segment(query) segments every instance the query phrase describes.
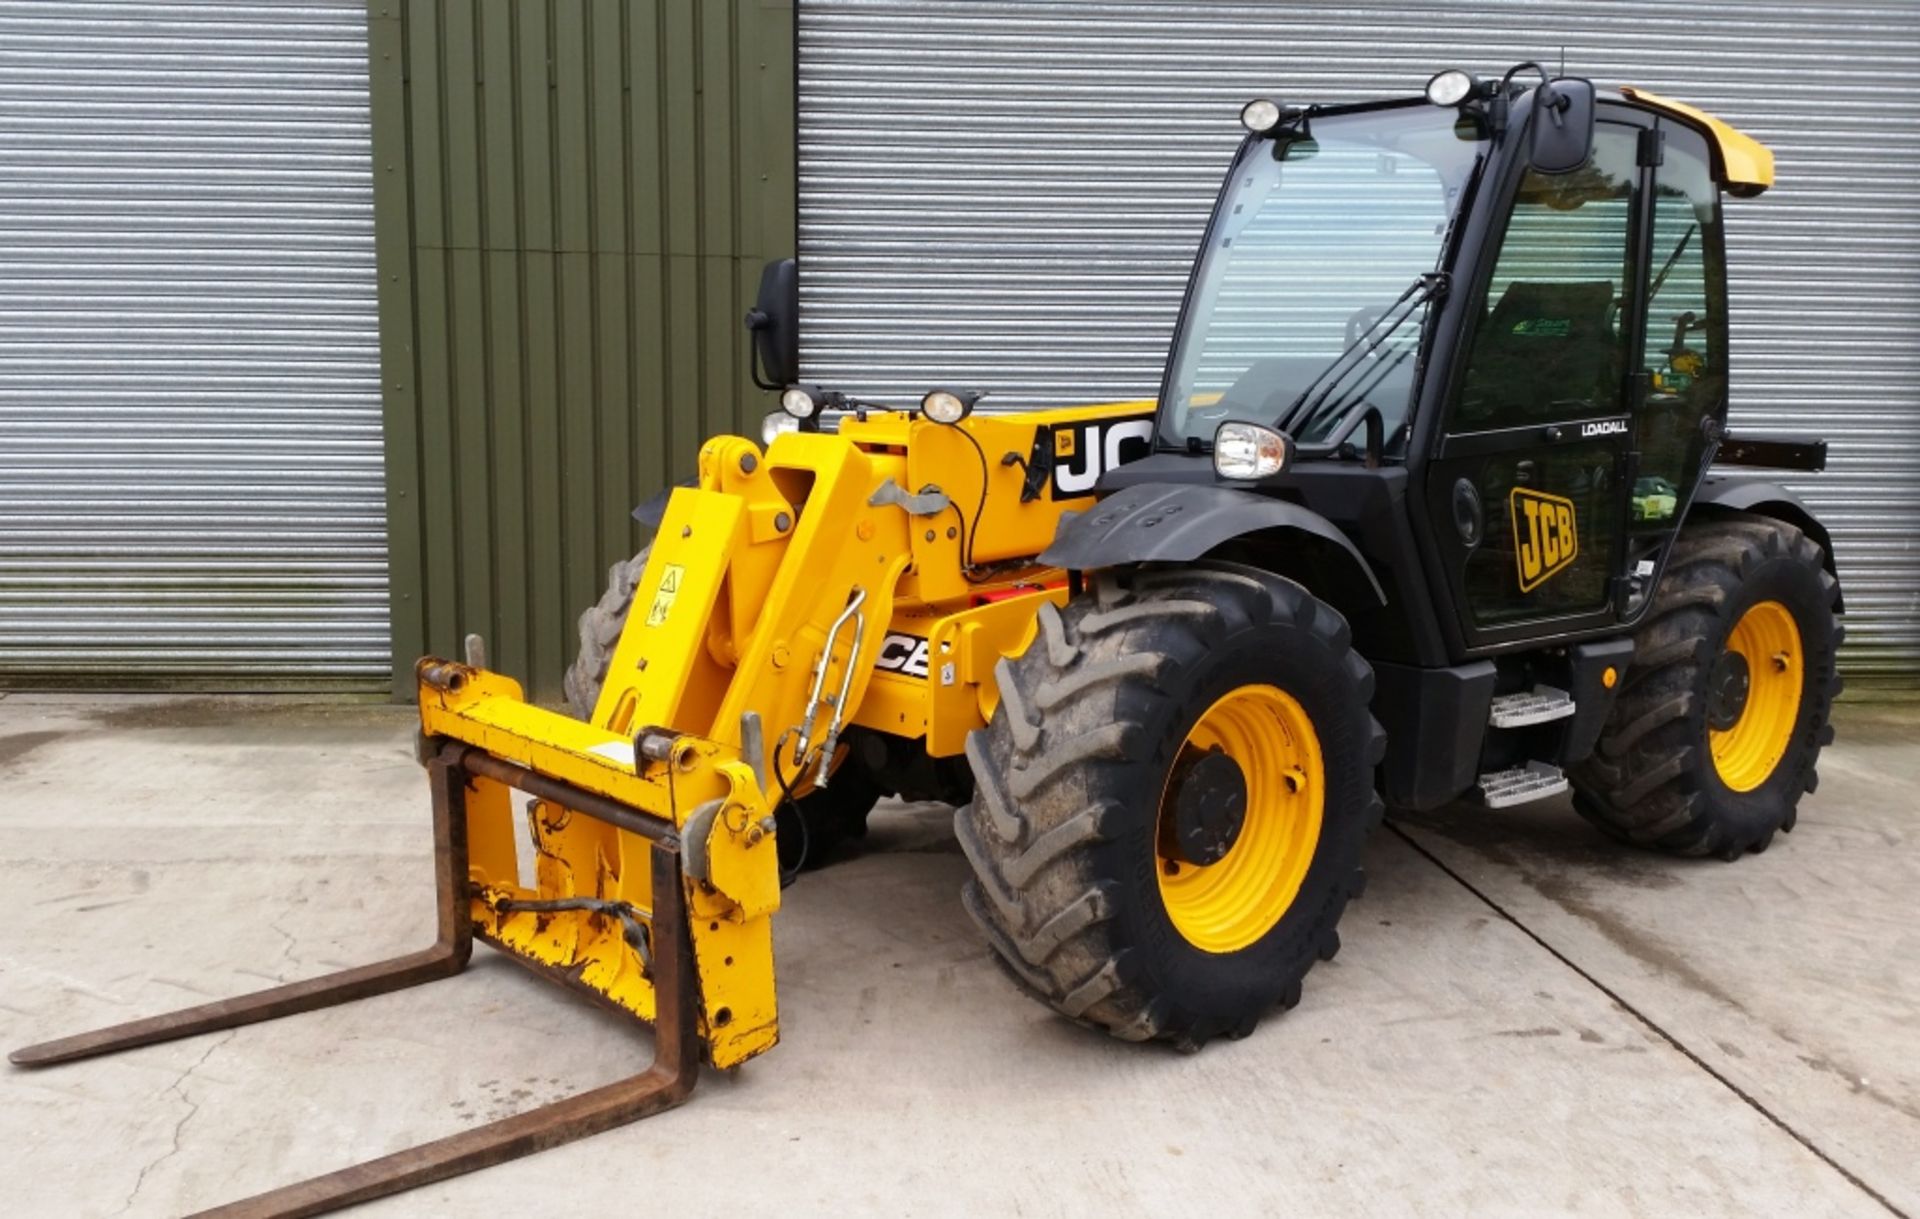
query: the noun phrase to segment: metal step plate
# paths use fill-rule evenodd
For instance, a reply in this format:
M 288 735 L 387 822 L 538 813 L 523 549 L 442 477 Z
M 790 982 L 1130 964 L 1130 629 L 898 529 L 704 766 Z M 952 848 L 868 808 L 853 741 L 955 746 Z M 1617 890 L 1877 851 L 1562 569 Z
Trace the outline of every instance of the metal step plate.
M 1540 685 L 1531 691 L 1499 695 L 1492 699 L 1488 721 L 1494 728 L 1516 728 L 1552 721 L 1574 715 L 1575 702 L 1567 692 L 1550 686 Z
M 1549 763 L 1533 761 L 1523 767 L 1483 774 L 1479 777 L 1478 784 L 1484 805 L 1496 809 L 1509 807 L 1549 797 L 1568 790 L 1569 782 L 1560 768 Z

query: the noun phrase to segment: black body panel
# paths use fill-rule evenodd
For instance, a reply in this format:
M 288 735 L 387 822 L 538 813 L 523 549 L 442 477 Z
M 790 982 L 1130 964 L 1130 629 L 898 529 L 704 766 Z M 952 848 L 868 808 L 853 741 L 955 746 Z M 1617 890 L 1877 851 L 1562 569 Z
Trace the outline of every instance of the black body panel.
M 1569 693 L 1576 703 L 1575 713 L 1565 721 L 1557 763 L 1564 766 L 1585 759 L 1591 755 L 1634 654 L 1634 640 L 1629 636 L 1578 644 L 1568 649 Z M 1607 686 L 1604 676 L 1609 667 L 1615 671 L 1613 686 Z
M 1231 488 L 1237 493 L 1300 506 L 1334 526 L 1347 543 L 1343 549 L 1361 558 L 1365 580 L 1354 590 L 1316 586 L 1314 592 L 1332 601 L 1350 619 L 1359 649 L 1371 659 L 1444 666 L 1450 660 L 1436 609 L 1429 596 L 1407 504 L 1409 477 L 1404 466 L 1369 467 L 1353 462 L 1311 461 L 1260 482 L 1222 484 L 1205 454 L 1162 452 L 1107 471 L 1096 489 L 1109 498 L 1126 489 L 1147 484 Z M 1273 537 L 1243 537 L 1244 530 L 1219 536 L 1210 548 L 1218 555 L 1301 578 L 1283 562 L 1284 541 Z M 1324 551 L 1326 541 L 1313 543 Z
M 1375 661 L 1374 715 L 1386 730 L 1388 746 L 1382 770 L 1387 802 L 1395 808 L 1415 810 L 1435 808 L 1465 793 L 1477 782 L 1477 769 L 1498 673 L 1493 662 L 1483 660 L 1452 668 L 1426 668 Z
M 1798 436 L 1740 436 L 1728 434 L 1721 441 L 1713 456 L 1715 464 L 1817 472 L 1825 469 L 1828 445 L 1824 439 Z

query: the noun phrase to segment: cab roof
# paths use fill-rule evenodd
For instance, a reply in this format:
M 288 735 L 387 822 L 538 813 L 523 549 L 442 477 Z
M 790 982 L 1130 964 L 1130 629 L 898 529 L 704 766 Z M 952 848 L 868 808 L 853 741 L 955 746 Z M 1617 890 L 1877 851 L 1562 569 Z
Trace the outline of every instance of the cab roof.
M 1716 177 L 1730 194 L 1747 198 L 1760 194 L 1774 183 L 1774 158 L 1771 150 L 1756 140 L 1721 120 L 1694 107 L 1630 85 L 1623 85 L 1618 88 L 1622 96 L 1645 107 L 1685 120 L 1702 129 L 1713 145 Z

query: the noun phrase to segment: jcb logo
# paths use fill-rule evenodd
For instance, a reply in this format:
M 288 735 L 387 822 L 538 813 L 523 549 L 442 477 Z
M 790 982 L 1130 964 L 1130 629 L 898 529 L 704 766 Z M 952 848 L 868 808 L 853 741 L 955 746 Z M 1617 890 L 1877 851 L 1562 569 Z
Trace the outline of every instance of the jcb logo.
M 877 670 L 901 673 L 911 677 L 927 678 L 929 670 L 929 643 L 927 639 L 901 633 L 889 633 L 884 638 L 875 666 Z
M 1073 498 L 1089 494 L 1102 474 L 1108 470 L 1149 454 L 1152 446 L 1153 415 L 1144 415 L 1057 425 L 1053 431 L 1054 463 L 1052 481 L 1053 499 Z
M 1566 498 L 1528 489 L 1514 488 L 1510 493 L 1510 509 L 1515 541 L 1520 591 L 1529 592 L 1571 564 L 1578 554 L 1574 504 Z

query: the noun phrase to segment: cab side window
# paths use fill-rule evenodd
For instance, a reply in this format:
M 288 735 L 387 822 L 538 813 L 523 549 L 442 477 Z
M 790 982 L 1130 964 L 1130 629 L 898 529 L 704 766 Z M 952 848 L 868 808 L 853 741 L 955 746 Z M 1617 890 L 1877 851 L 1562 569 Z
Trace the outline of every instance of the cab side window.
M 1488 290 L 1451 429 L 1454 433 L 1499 429 L 1625 412 L 1622 390 L 1628 357 L 1621 331 L 1621 299 L 1629 280 L 1629 236 L 1638 176 L 1636 130 L 1603 124 L 1597 130 L 1591 163 L 1576 172 L 1556 176 L 1527 172 L 1515 201 Z
M 1724 250 L 1719 193 L 1712 176 L 1707 140 L 1691 128 L 1663 120 L 1663 161 L 1656 171 L 1651 232 L 1651 263 L 1643 360 L 1648 388 L 1635 421 L 1636 446 L 1642 456 L 1633 490 L 1632 517 L 1636 527 L 1660 528 L 1670 524 L 1681 506 L 1679 500 L 1702 456 L 1704 441 L 1701 422 L 1708 415 L 1724 418 L 1727 389 L 1724 312 Z

